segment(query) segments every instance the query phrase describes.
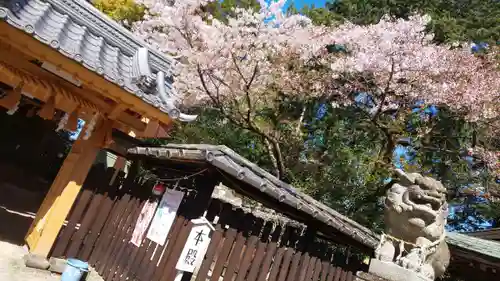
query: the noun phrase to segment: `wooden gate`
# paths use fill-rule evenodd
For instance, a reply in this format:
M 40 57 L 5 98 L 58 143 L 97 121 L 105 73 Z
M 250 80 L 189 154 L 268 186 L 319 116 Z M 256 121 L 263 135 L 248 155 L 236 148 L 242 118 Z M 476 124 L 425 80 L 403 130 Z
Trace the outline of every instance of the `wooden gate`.
M 176 274 L 175 267 L 192 226 L 190 219 L 199 216 L 200 201 L 204 198 L 200 192 L 187 191 L 164 247 L 145 238 L 139 248 L 129 242 L 139 214 L 151 191 L 151 186 L 133 181 L 126 182 L 121 189 L 108 186 L 106 181 L 113 173 L 109 171 L 104 175 L 89 177 L 99 180 L 88 180 L 69 216 L 68 225 L 61 231 L 50 256 L 67 258 L 74 257 L 88 261 L 93 268 L 107 281 L 131 280 L 152 281 L 173 281 Z M 206 211 L 206 216 L 216 227 L 202 265 L 194 275 L 184 273 L 183 280 L 210 281 L 309 281 L 313 280 L 330 281 L 351 281 L 355 271 L 365 269 L 363 264 L 354 257 L 349 258 L 335 251 L 335 245 L 328 242 L 315 240 L 313 231 L 303 233 L 303 229 L 280 225 L 272 221 L 264 221 L 231 206 L 214 199 Z

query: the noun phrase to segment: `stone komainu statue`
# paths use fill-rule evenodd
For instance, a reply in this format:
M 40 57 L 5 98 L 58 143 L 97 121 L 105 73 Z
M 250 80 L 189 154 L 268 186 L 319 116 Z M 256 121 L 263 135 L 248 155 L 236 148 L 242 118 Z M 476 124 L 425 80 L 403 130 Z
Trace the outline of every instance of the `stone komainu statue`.
M 428 177 L 424 177 L 417 173 L 407 174 L 400 170 L 396 170 L 401 179 L 399 183 L 394 184 L 388 191 L 385 201 L 385 220 L 386 228 L 379 245 L 375 251 L 375 258 L 385 262 L 392 262 L 402 267 L 415 272 L 426 279 L 433 280 L 443 275 L 449 265 L 450 253 L 445 240 L 445 228 L 448 211 L 448 205 L 446 201 L 446 190 L 440 182 Z

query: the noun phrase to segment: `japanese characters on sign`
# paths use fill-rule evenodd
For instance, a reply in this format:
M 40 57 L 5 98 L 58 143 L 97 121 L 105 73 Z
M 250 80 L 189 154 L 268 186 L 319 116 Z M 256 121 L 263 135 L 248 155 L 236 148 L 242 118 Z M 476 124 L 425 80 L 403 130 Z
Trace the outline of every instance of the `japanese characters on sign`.
M 144 204 L 139 217 L 136 223 L 131 240 L 131 243 L 138 247 L 140 247 L 141 244 L 147 229 L 152 219 L 156 209 L 158 202 L 156 201 L 146 201 Z
M 198 219 L 196 220 L 192 220 L 193 224 L 193 227 L 189 235 L 183 250 L 177 263 L 176 268 L 177 270 L 185 272 L 193 272 L 202 262 L 211 240 L 210 235 L 213 228 L 210 223 L 205 219 Z
M 152 221 L 149 230 L 147 234 L 147 238 L 154 242 L 163 246 L 165 244 L 167 236 L 174 221 L 179 207 L 184 197 L 184 193 L 180 191 L 175 190 L 167 189 L 162 198 L 158 208 Z

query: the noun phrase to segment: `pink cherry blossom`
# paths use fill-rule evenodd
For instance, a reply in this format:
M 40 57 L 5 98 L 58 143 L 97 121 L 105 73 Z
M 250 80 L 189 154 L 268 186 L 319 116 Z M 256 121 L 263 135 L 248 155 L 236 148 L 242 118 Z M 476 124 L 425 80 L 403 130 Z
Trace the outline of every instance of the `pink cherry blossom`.
M 345 104 L 351 102 L 348 93 L 360 89 L 358 84 L 345 78 L 340 91 L 335 81 L 350 74 L 359 75 L 371 74 L 376 87 L 374 96 L 381 106 L 404 106 L 419 100 L 448 107 L 461 113 L 473 122 L 489 122 L 500 119 L 500 77 L 499 66 L 493 55 L 480 57 L 471 55 L 469 46 L 459 48 L 432 44 L 432 35 L 424 32 L 430 17 L 415 15 L 407 20 L 384 18 L 379 23 L 367 26 L 359 26 L 349 23 L 334 27 L 314 26 L 309 18 L 299 15 L 286 15 L 281 11 L 286 1 L 260 1 L 261 8 L 259 12 L 237 8 L 227 24 L 204 15 L 200 7 L 210 2 L 206 0 L 139 0 L 150 9 L 144 20 L 134 26 L 135 33 L 158 49 L 176 58 L 178 62 L 174 67 L 174 86 L 180 102 L 191 104 L 212 102 L 237 112 L 236 116 L 243 120 L 251 118 L 255 108 L 272 102 L 278 93 L 307 99 L 318 95 L 330 96 L 334 104 Z M 327 44 L 344 45 L 348 52 L 342 55 L 324 53 Z M 493 168 L 498 161 L 497 153 L 493 152 L 487 156 Z M 307 68 L 313 63 L 327 66 L 319 70 Z
M 492 63 L 471 55 L 469 48 L 458 48 L 452 49 L 448 46 L 438 46 L 431 43 L 432 37 L 424 32 L 428 17 L 414 16 L 407 21 L 382 19 L 378 24 L 367 26 L 355 26 L 351 24 L 343 25 L 334 31 L 336 43 L 345 45 L 352 53 L 334 61 L 331 67 L 337 72 L 372 72 L 381 90 L 387 87 L 393 91 L 391 98 L 402 100 L 424 100 L 430 103 L 449 106 L 454 109 L 466 112 L 469 118 L 474 121 L 481 119 L 489 119 L 499 115 L 500 77 L 497 67 Z M 401 79 L 405 79 L 405 83 L 398 83 Z

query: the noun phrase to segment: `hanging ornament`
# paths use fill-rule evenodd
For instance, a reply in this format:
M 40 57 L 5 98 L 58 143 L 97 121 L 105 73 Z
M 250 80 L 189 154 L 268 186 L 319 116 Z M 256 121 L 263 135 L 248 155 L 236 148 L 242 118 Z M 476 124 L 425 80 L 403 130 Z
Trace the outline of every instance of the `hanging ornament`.
M 85 131 L 85 133 L 83 137 L 84 140 L 88 140 L 91 137 L 92 133 L 95 129 L 96 124 L 99 116 L 99 113 L 95 113 L 91 119 Z
M 55 95 L 51 95 L 47 100 L 41 109 L 38 113 L 38 116 L 45 120 L 52 120 L 54 116 L 55 110 L 55 101 L 56 103 Z
M 6 91 L 7 92 L 5 96 L 0 99 L 0 105 L 10 110 L 15 108 L 18 106 L 22 96 L 22 88 L 24 84 L 23 82 L 20 82 L 14 89 Z M 14 112 L 17 110 L 16 108 Z
M 6 112 L 6 114 L 11 115 L 15 114 L 17 111 L 19 107 L 20 102 L 17 103 L 17 104 Z
M 161 196 L 165 191 L 165 187 L 162 183 L 158 183 L 156 184 L 155 184 L 152 190 L 153 195 L 157 196 Z
M 60 120 L 56 129 L 56 131 L 59 131 L 65 128 L 66 125 L 69 117 L 69 114 L 65 113 L 65 114 Z
M 78 116 L 80 109 L 79 105 L 74 111 L 70 114 L 65 127 L 68 130 L 73 132 L 77 130 L 78 128 Z

